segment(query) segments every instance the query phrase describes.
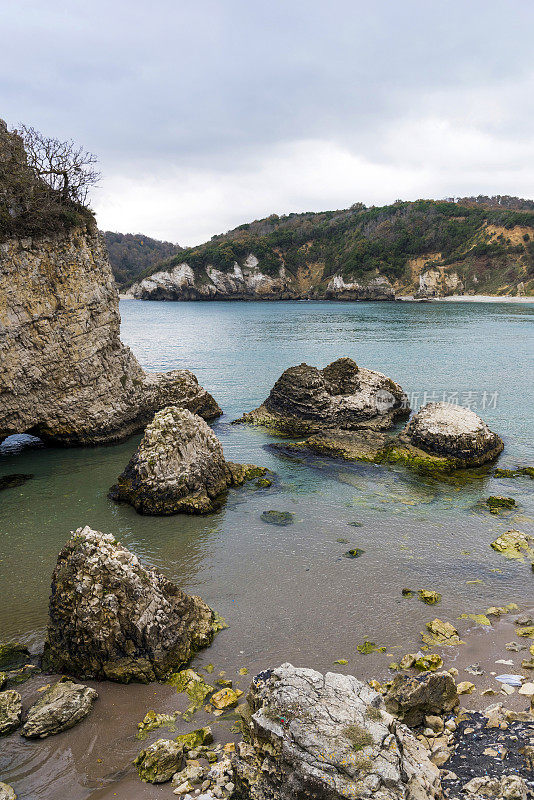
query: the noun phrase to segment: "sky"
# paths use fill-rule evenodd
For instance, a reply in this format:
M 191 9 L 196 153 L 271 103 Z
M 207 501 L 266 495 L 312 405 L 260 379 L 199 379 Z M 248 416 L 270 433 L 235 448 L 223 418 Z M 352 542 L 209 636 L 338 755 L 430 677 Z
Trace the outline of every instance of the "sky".
M 534 198 L 534 61 L 532 54 L 533 0 L 216 0 L 106 0 L 0 1 L 2 40 L 0 51 L 0 115 L 12 129 L 21 121 L 60 139 L 73 139 L 98 156 L 103 179 L 90 198 L 101 229 L 144 234 L 185 245 L 197 244 L 238 225 L 270 214 L 345 208 L 356 202 L 377 206 L 400 200 L 485 194 L 508 194 Z

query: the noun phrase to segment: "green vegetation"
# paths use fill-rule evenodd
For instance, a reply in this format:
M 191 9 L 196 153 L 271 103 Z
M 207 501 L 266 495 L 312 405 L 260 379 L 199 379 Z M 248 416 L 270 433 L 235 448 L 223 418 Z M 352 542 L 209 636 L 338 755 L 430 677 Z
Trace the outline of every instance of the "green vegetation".
M 512 239 L 502 233 L 488 231 L 488 225 L 510 231 L 517 226 L 534 228 L 534 202 L 510 198 L 465 198 L 459 201 L 418 200 L 414 202 L 397 202 L 388 206 L 367 208 L 359 203 L 346 210 L 284 215 L 275 215 L 240 226 L 197 247 L 185 249 L 169 259 L 146 269 L 137 279 L 145 277 L 160 269 L 169 269 L 181 262 L 187 262 L 201 279 L 207 267 L 230 272 L 236 263 L 243 267 L 245 258 L 252 253 L 259 261 L 258 268 L 266 274 L 277 275 L 282 265 L 291 277 L 315 264 L 321 266 L 323 283 L 334 274 L 341 274 L 346 280 L 369 279 L 379 274 L 401 283 L 409 279 L 408 259 L 420 258 L 445 269 L 452 266 L 469 288 L 490 281 L 496 269 L 495 292 L 502 284 L 534 280 L 534 237 L 527 234 Z
M 343 735 L 350 741 L 353 748 L 356 751 L 362 750 L 365 747 L 374 745 L 374 741 L 368 730 L 357 724 L 352 724 L 343 729 Z
M 123 285 L 140 273 L 149 269 L 154 265 L 177 255 L 182 250 L 179 246 L 169 242 L 161 241 L 139 234 L 125 234 L 106 231 L 102 233 L 106 244 L 113 273 L 118 284 Z

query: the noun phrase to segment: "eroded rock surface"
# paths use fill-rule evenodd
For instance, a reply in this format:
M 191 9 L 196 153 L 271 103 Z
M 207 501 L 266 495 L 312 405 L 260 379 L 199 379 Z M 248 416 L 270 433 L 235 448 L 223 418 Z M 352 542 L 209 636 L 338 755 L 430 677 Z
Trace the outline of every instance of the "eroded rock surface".
M 401 719 L 407 725 L 413 727 L 421 724 L 427 715 L 441 715 L 451 711 L 459 705 L 458 691 L 453 678 L 448 672 L 427 672 L 414 677 L 402 674 L 396 675 L 389 689 L 385 698 L 386 707 L 388 711 Z
M 94 444 L 118 440 L 143 427 L 157 410 L 171 403 L 188 408 L 209 420 L 222 413 L 213 398 L 199 386 L 195 377 L 185 369 L 163 374 L 146 374 L 130 350 L 120 342 L 118 296 L 104 244 L 91 215 L 87 212 L 87 225 L 33 238 L 12 238 L 0 242 L 0 441 L 10 434 L 28 432 L 62 445 Z M 0 124 L 0 168 L 13 169 L 6 161 L 15 148 L 22 149 L 21 139 Z
M 140 752 L 134 762 L 139 774 L 140 778 L 146 782 L 155 783 L 163 783 L 169 781 L 172 777 L 180 768 L 183 755 L 183 745 L 168 739 L 158 739 Z
M 15 792 L 11 786 L 7 784 L 0 781 L 0 800 L 17 800 L 17 796 Z
M 408 730 L 385 711 L 382 697 L 352 676 L 329 673 L 323 675 L 315 671 L 285 664 L 275 670 L 262 673 L 255 678 L 248 696 L 250 720 L 244 731 L 244 742 L 238 745 L 234 761 L 237 790 L 251 800 L 293 800 L 300 797 L 315 800 L 373 797 L 377 800 L 418 800 L 442 797 L 438 768 L 429 761 L 426 751 Z
M 238 421 L 270 427 L 285 433 L 300 435 L 330 429 L 352 430 L 365 429 L 380 430 L 390 428 L 396 419 L 409 413 L 408 400 L 401 386 L 380 373 L 359 367 L 351 358 L 340 358 L 322 370 L 304 363 L 286 370 L 276 382 L 269 396 L 259 408 L 246 414 Z
M 165 677 L 170 671 L 186 663 L 196 651 L 210 643 L 221 622 L 214 613 L 200 598 L 187 595 L 155 569 L 142 566 L 137 557 L 108 534 L 95 531 L 86 526 L 77 530 L 60 553 L 52 580 L 45 660 L 51 669 L 83 677 L 116 680 L 122 682 L 136 681 L 145 682 Z
M 479 416 L 469 409 L 446 403 L 428 403 L 411 418 L 402 435 L 413 445 L 427 452 L 453 460 L 457 466 L 471 467 L 480 465 L 495 459 L 503 449 L 503 442 L 497 434 L 491 431 L 487 425 Z
M 98 695 L 93 688 L 67 680 L 61 680 L 45 692 L 39 700 L 29 709 L 26 720 L 21 730 L 21 734 L 27 738 L 42 738 L 59 733 L 72 727 L 83 719 L 89 714 Z
M 19 693 L 13 690 L 9 690 L 0 692 L 0 736 L 6 735 L 16 729 L 19 725 L 21 720 L 22 708 L 21 697 Z
M 241 484 L 247 480 L 264 474 L 267 470 L 249 465 L 237 465 L 225 460 L 220 441 L 202 418 L 184 409 L 169 406 L 156 414 L 153 420 L 147 427 L 139 447 L 110 493 L 111 498 L 130 503 L 141 514 L 165 515 L 180 513 L 207 513 L 218 508 L 228 487 Z

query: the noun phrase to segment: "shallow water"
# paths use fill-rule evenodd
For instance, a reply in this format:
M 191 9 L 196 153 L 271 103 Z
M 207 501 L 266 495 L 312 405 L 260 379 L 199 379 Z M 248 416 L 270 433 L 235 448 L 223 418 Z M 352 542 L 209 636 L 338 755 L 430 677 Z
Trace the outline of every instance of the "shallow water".
M 320 366 L 346 354 L 362 365 L 386 373 L 403 386 L 415 405 L 458 392 L 459 403 L 469 403 L 506 441 L 500 465 L 534 464 L 533 337 L 534 304 L 282 303 L 165 303 L 122 301 L 122 335 L 148 371 L 190 367 L 226 412 L 213 426 L 229 459 L 266 465 L 278 474 L 272 489 L 231 491 L 225 508 L 208 518 L 145 518 L 108 500 L 105 494 L 135 449 L 138 436 L 118 446 L 80 450 L 36 449 L 0 453 L 0 477 L 14 472 L 35 474 L 26 484 L 0 492 L 0 639 L 17 638 L 38 649 L 42 643 L 51 573 L 58 553 L 72 529 L 85 524 L 112 533 L 143 558 L 156 565 L 188 591 L 200 594 L 230 622 L 211 648 L 198 657 L 196 665 L 211 663 L 232 675 L 244 665 L 252 672 L 287 661 L 326 670 L 340 657 L 350 662 L 343 670 L 362 676 L 385 674 L 391 658 L 416 649 L 423 624 L 436 616 L 455 622 L 460 613 L 482 611 L 489 605 L 514 601 L 525 607 L 534 600 L 530 564 L 507 561 L 488 544 L 509 526 L 534 533 L 533 483 L 528 479 L 496 480 L 483 468 L 469 479 L 442 483 L 398 469 L 348 464 L 317 458 L 290 459 L 268 448 L 276 439 L 260 429 L 229 425 L 230 421 L 260 404 L 283 369 L 303 361 Z M 24 798 L 111 797 L 120 784 L 122 797 L 172 797 L 169 787 L 149 790 L 131 778 L 130 762 L 137 749 L 134 722 L 143 718 L 151 699 L 173 709 L 177 696 L 166 687 L 118 687 L 103 683 L 97 712 L 73 731 L 38 744 L 22 742 L 16 733 L 4 741 L 0 755 L 0 779 L 11 780 Z M 488 514 L 479 501 L 490 494 L 513 495 L 519 509 L 499 516 Z M 438 589 L 444 597 L 436 609 L 400 595 L 404 586 Z M 269 508 L 294 512 L 295 523 L 284 528 L 265 524 L 259 515 Z M 366 639 L 387 647 L 387 654 L 359 655 L 355 647 Z M 350 547 L 363 547 L 365 555 L 353 560 L 342 557 Z

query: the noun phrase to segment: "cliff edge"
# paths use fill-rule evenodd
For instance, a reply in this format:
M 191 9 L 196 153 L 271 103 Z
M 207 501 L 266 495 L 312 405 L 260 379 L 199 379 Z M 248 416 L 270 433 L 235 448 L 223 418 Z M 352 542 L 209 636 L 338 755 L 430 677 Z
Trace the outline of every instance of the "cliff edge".
M 102 444 L 124 438 L 145 425 L 156 411 L 171 404 L 186 408 L 209 420 L 222 413 L 214 399 L 199 385 L 195 376 L 186 370 L 152 374 L 145 373 L 130 350 L 120 342 L 120 322 L 117 291 L 103 242 L 90 212 L 66 214 L 60 225 L 48 235 L 16 236 L 17 218 L 30 230 L 23 197 L 14 199 L 10 184 L 14 151 L 20 163 L 20 140 L 2 124 L 0 130 L 0 217 L 13 220 L 11 229 L 0 228 L 0 427 L 0 442 L 10 434 L 27 432 L 61 445 Z

